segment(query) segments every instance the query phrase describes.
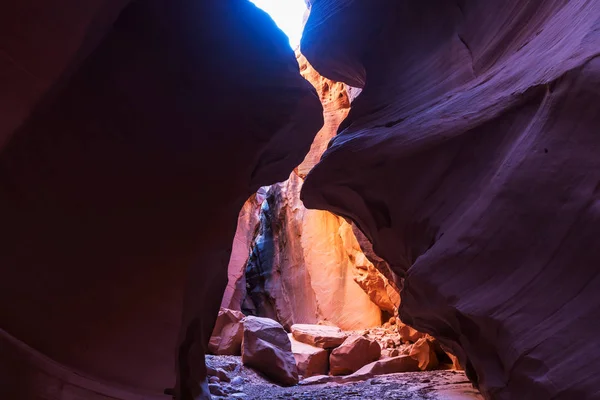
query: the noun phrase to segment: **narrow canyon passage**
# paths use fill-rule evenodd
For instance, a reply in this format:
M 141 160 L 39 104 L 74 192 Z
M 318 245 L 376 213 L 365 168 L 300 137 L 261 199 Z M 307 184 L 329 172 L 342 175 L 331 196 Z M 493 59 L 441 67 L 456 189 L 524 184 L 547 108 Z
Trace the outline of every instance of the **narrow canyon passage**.
M 398 319 L 399 289 L 400 282 L 384 260 L 375 255 L 368 241 L 356 226 L 330 212 L 306 209 L 300 199 L 300 192 L 306 176 L 318 161 L 351 109 L 351 102 L 361 90 L 321 77 L 295 46 L 301 75 L 314 86 L 323 106 L 324 126 L 317 134 L 303 162 L 293 170 L 286 181 L 263 187 L 245 203 L 240 213 L 228 269 L 229 280 L 209 349 L 212 354 L 208 365 L 222 365 L 226 368 L 209 368 L 209 388 L 213 395 L 220 397 L 234 396 L 256 398 L 287 398 L 402 398 L 421 399 L 442 397 L 447 390 L 464 399 L 477 399 L 477 391 L 472 388 L 453 355 L 444 350 L 434 338 L 413 330 Z M 270 346 L 275 346 L 277 341 L 267 340 L 269 347 L 249 339 L 247 325 L 261 322 L 267 330 L 272 325 L 278 327 L 284 341 L 289 337 L 291 356 L 287 361 L 285 345 L 268 356 Z M 287 20 L 292 16 L 275 12 L 274 19 L 291 38 L 298 36 L 287 31 L 296 27 Z M 279 389 L 271 383 L 285 385 L 300 383 L 297 387 Z M 389 376 L 385 384 L 378 386 L 377 376 Z M 393 373 L 418 372 L 409 379 Z M 271 2 L 258 2 L 269 12 Z M 244 319 L 246 315 L 263 319 Z M 315 339 L 314 332 L 322 337 Z
M 436 340 L 405 325 L 398 318 L 400 280 L 396 279 L 386 262 L 373 253 L 368 241 L 354 225 L 330 212 L 305 209 L 300 199 L 300 192 L 307 173 L 314 167 L 351 107 L 353 88 L 320 76 L 297 48 L 296 55 L 302 75 L 315 87 L 324 109 L 324 126 L 317 134 L 309 152 L 302 163 L 292 171 L 288 180 L 262 188 L 245 203 L 238 217 L 238 224 L 228 268 L 229 280 L 215 329 L 209 345 L 209 353 L 214 354 L 209 360 L 209 389 L 217 397 L 231 397 L 268 398 L 315 398 L 324 399 L 365 398 L 432 399 L 452 395 L 457 399 L 478 399 L 478 393 L 468 381 L 454 355 L 445 350 Z M 265 330 L 278 328 L 282 339 L 290 348 L 269 337 L 259 338 L 269 344 L 250 341 L 247 324 L 262 323 Z M 298 383 L 298 387 L 280 388 L 272 383 L 288 386 Z M 245 316 L 259 317 L 256 321 Z
M 204 400 L 214 398 L 281 399 L 600 400 L 600 136 L 600 2 L 587 0 L 433 0 L 423 1 L 373 0 L 90 0 L 6 0 L 0 7 L 0 400 Z

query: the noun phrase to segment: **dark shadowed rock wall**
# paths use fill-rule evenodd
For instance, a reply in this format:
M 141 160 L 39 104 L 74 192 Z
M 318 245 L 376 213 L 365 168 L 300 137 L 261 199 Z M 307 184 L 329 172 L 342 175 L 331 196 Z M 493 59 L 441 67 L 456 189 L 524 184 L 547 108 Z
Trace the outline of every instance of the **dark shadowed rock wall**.
M 489 399 L 596 399 L 600 390 L 597 376 L 600 354 L 596 344 L 600 326 L 600 106 L 600 2 L 583 0 L 397 1 L 314 0 L 301 46 L 302 52 L 322 75 L 364 88 L 320 162 L 308 175 L 302 193 L 307 207 L 330 210 L 353 220 L 373 243 L 373 248 L 404 281 L 400 314 L 405 322 L 436 337 L 456 353 L 472 379 Z
M 163 389 L 177 386 L 178 399 L 206 398 L 204 354 L 227 281 L 227 266 L 238 212 L 249 195 L 264 185 L 284 180 L 303 159 L 322 123 L 322 108 L 314 89 L 302 77 L 287 39 L 267 15 L 245 0 L 200 1 L 188 0 L 152 0 L 140 2 L 96 1 L 92 3 L 11 1 L 1 6 L 0 105 L 11 117 L 0 119 L 4 143 L 0 155 L 0 389 L 1 398 L 62 400 L 99 398 L 123 399 L 164 398 Z

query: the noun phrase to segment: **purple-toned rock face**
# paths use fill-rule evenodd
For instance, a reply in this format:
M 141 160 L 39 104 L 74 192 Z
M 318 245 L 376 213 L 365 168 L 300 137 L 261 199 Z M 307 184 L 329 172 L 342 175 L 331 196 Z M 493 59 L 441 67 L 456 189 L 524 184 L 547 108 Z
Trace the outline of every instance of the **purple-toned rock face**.
M 319 164 L 310 172 L 303 188 L 303 200 L 308 207 L 331 210 L 353 220 L 373 243 L 375 252 L 387 261 L 398 276 L 405 277 L 400 314 L 404 321 L 422 331 L 432 334 L 457 354 L 471 377 L 489 399 L 557 399 L 594 398 L 600 393 L 598 336 L 600 332 L 600 16 L 600 1 L 497 0 L 425 1 L 374 0 L 368 1 L 314 0 L 301 47 L 305 55 L 322 76 L 365 87 Z
M 295 57 L 286 38 L 267 15 L 245 0 L 196 1 L 175 0 L 67 2 L 9 0 L 0 14 L 0 105 L 11 102 L 10 118 L 0 118 L 3 137 L 0 166 L 0 399 L 164 399 L 163 390 L 177 385 L 178 399 L 206 398 L 204 354 L 227 280 L 227 264 L 238 212 L 247 198 L 261 186 L 284 180 L 303 159 L 322 124 L 322 109 L 314 88 L 301 77 Z
M 301 77 L 293 50 L 269 17 L 246 0 L 89 0 L 6 0 L 0 13 L 0 394 L 1 400 L 164 399 L 163 389 L 174 388 L 178 400 L 208 399 L 204 356 L 227 281 L 232 239 L 246 240 L 253 232 L 235 229 L 240 207 L 260 186 L 286 180 L 295 167 L 301 180 L 321 154 L 315 151 L 300 166 L 324 120 L 317 92 Z M 355 222 L 373 246 L 359 235 L 356 245 L 403 290 L 400 315 L 406 324 L 434 336 L 456 355 L 487 399 L 591 400 L 600 394 L 598 339 L 600 327 L 600 1 L 588 0 L 426 0 L 313 0 L 301 51 L 322 76 L 364 89 L 318 164 L 309 172 L 302 190 L 305 206 L 329 210 Z M 405 355 L 369 364 L 346 381 L 384 372 L 429 368 L 434 358 L 428 339 L 422 339 L 417 359 Z M 249 226 L 256 225 L 258 212 L 251 203 L 238 218 Z M 232 287 L 225 303 L 239 306 L 242 300 Z M 359 280 L 366 289 L 382 286 L 377 281 Z M 244 245 L 231 261 L 245 257 Z M 313 148 L 326 148 L 322 136 Z

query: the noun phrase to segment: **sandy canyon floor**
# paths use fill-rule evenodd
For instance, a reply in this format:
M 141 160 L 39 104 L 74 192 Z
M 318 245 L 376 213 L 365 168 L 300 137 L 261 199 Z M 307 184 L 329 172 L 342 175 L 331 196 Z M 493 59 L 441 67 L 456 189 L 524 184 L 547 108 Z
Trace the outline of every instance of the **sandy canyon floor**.
M 257 399 L 295 399 L 300 400 L 321 399 L 325 400 L 334 399 L 386 399 L 409 400 L 482 400 L 483 398 L 472 386 L 462 371 L 432 371 L 392 374 L 378 376 L 364 381 L 340 384 L 330 383 L 311 385 L 299 385 L 292 387 L 281 387 L 270 382 L 255 371 L 241 365 L 240 357 L 226 356 L 208 356 L 208 363 L 213 366 L 225 370 L 230 378 L 231 382 L 223 382 L 213 383 L 213 398 L 219 399 L 226 398 Z M 215 395 L 220 390 L 221 396 Z

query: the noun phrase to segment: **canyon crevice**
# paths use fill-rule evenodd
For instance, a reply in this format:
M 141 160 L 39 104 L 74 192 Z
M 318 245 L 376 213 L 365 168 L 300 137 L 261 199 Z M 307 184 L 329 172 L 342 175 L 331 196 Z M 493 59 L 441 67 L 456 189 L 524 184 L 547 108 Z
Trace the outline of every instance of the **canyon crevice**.
M 361 390 L 379 398 L 440 399 L 430 378 L 464 391 L 471 400 L 479 397 L 460 371 L 430 371 L 463 367 L 467 377 L 486 399 L 589 400 L 599 399 L 600 260 L 600 1 L 591 0 L 305 0 L 311 9 L 297 53 L 270 17 L 247 0 L 117 0 L 65 1 L 6 0 L 0 8 L 0 398 L 10 400 L 204 400 L 216 392 L 228 396 L 220 380 L 236 391 L 246 382 L 252 398 L 352 397 Z M 256 370 L 278 382 L 296 387 L 276 387 L 256 374 Z
M 395 283 L 379 272 L 378 268 L 385 272 L 387 267 L 384 261 L 369 253 L 367 241 L 349 222 L 327 211 L 307 210 L 300 200 L 300 193 L 305 177 L 318 161 L 350 109 L 350 101 L 347 85 L 327 79 L 318 74 L 300 53 L 296 52 L 301 74 L 315 87 L 324 109 L 324 126 L 317 134 L 305 159 L 290 175 L 286 181 L 262 188 L 246 202 L 240 213 L 229 266 L 229 282 L 221 307 L 242 311 L 247 314 L 275 319 L 288 329 L 294 324 L 310 324 L 321 323 L 332 324 L 346 330 L 362 329 L 378 326 L 397 314 L 399 295 Z M 367 247 L 366 255 L 361 247 Z M 371 260 L 377 263 L 377 269 Z

